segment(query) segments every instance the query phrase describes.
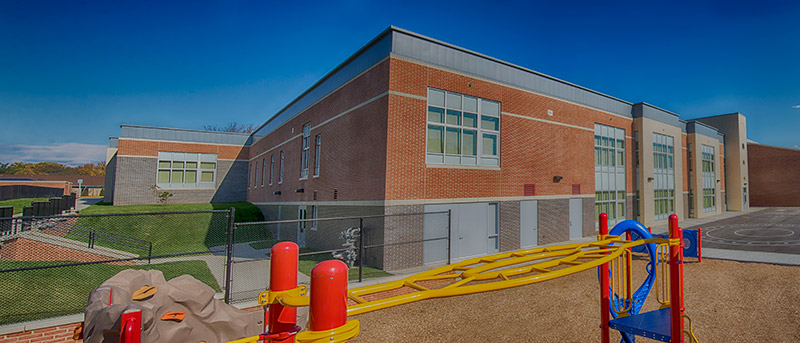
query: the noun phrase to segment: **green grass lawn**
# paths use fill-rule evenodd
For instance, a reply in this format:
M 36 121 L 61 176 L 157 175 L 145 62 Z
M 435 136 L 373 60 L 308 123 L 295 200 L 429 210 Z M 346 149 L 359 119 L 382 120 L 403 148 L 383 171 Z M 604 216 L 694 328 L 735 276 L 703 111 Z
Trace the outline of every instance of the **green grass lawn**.
M 301 273 L 309 276 L 311 275 L 311 271 L 316 264 L 323 261 L 333 259 L 332 255 L 329 253 L 321 253 L 323 254 L 318 254 L 302 256 L 299 257 L 299 263 L 298 268 Z M 386 272 L 372 267 L 364 266 L 362 272 L 362 278 L 365 279 L 375 277 L 391 276 L 392 274 Z M 358 267 L 352 267 L 349 271 L 349 280 L 358 280 Z M 314 249 L 303 248 L 299 249 L 301 254 L 318 251 Z
M 198 214 L 177 214 L 81 218 L 77 224 L 82 226 L 120 234 L 153 242 L 153 254 L 157 255 L 188 252 L 205 251 L 212 247 L 227 244 L 228 219 L 225 213 L 200 213 Z M 264 221 L 262 213 L 256 206 L 246 202 L 237 203 L 144 205 L 112 206 L 108 204 L 95 204 L 81 211 L 80 215 L 91 214 L 139 213 L 148 212 L 204 211 L 234 208 L 236 222 Z M 268 240 L 272 238 L 267 229 L 253 229 L 243 230 L 236 237 L 235 242 L 246 242 L 258 240 Z M 142 254 L 141 250 L 123 246 L 98 242 L 97 244 L 138 254 Z M 83 237 L 68 237 L 79 240 L 86 241 Z
M 18 198 L 20 199 L 15 199 L 0 201 L 0 207 L 11 206 L 15 207 L 13 211 L 14 215 L 22 213 L 22 206 L 30 206 L 32 202 L 44 201 L 48 201 L 50 198 Z
M 190 274 L 216 291 L 221 290 L 204 261 L 181 261 L 159 264 L 132 266 L 121 266 L 101 264 L 54 268 L 16 272 L 0 273 L 0 325 L 74 314 L 83 312 L 90 292 L 115 274 L 126 269 L 154 269 L 161 270 L 167 280 L 186 274 Z M 5 269 L 29 267 L 43 265 L 52 265 L 59 262 L 33 261 L 0 261 L 0 270 Z

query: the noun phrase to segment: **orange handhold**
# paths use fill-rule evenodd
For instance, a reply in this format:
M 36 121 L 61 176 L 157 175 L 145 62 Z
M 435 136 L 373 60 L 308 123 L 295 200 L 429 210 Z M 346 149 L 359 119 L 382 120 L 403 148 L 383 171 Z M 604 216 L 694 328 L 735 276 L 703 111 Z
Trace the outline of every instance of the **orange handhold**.
M 157 291 L 157 287 L 155 286 L 145 285 L 140 288 L 134 292 L 132 296 L 132 300 L 138 301 L 145 300 L 153 296 Z
M 75 340 L 82 340 L 83 338 L 83 332 L 84 322 L 80 322 L 74 329 L 72 339 Z
M 168 320 L 173 321 L 180 322 L 185 318 L 186 314 L 185 312 L 166 312 L 161 318 L 162 321 L 166 321 Z

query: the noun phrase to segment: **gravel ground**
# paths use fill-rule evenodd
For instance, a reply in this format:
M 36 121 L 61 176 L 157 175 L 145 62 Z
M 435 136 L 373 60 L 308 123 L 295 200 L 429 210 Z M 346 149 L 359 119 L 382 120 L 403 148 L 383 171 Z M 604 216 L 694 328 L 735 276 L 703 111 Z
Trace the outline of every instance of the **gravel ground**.
M 599 289 L 595 271 L 586 271 L 571 276 L 522 287 L 464 296 L 426 300 L 355 316 L 361 322 L 361 332 L 354 342 L 599 342 Z M 706 259 L 700 264 L 695 259 L 688 258 L 684 266 L 686 313 L 693 319 L 695 336 L 702 342 L 800 342 L 800 267 Z M 658 306 L 652 290 L 644 309 L 651 310 Z M 639 275 L 645 261 L 635 261 L 635 275 Z M 612 342 L 619 341 L 619 335 L 612 330 Z M 637 336 L 637 342 L 652 341 Z

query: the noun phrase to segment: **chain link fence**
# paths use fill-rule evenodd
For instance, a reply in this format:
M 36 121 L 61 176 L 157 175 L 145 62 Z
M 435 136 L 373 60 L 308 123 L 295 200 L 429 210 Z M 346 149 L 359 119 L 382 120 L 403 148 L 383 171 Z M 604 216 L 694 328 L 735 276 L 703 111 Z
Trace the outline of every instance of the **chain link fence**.
M 259 293 L 269 287 L 269 251 L 279 241 L 294 241 L 300 246 L 298 277 L 300 283 L 308 284 L 312 268 L 319 262 L 335 258 L 343 260 L 351 267 L 350 281 L 393 276 L 432 263 L 449 263 L 450 231 L 450 212 L 411 213 L 345 217 L 235 223 L 235 208 L 227 210 L 83 215 L 28 216 L 0 218 L 0 238 L 0 326 L 22 322 L 83 313 L 90 292 L 115 274 L 128 268 L 161 270 L 167 280 L 185 274 L 191 275 L 217 291 L 218 297 L 229 303 L 255 302 Z
M 103 282 L 124 269 L 160 269 L 168 279 L 189 273 L 218 292 L 223 291 L 227 261 L 227 239 L 232 217 L 232 210 L 209 211 L 142 213 L 87 215 L 26 216 L 0 219 L 3 224 L 0 228 L 0 326 L 21 322 L 82 313 L 86 305 L 89 293 Z

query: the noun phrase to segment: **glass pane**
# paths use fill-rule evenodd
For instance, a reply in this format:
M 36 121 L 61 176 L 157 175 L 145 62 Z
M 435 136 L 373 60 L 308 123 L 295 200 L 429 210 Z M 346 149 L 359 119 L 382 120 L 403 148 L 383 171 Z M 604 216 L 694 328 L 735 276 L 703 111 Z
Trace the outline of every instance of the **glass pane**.
M 463 110 L 465 111 L 476 112 L 478 111 L 477 106 L 477 98 L 472 97 L 468 96 L 464 96 L 464 103 L 463 101 L 464 106 Z
M 493 117 L 481 116 L 481 128 L 484 129 L 491 130 L 495 130 L 495 131 L 499 130 L 499 118 Z
M 182 161 L 173 161 L 173 168 L 183 168 L 184 166 L 184 162 Z
M 460 129 L 447 128 L 446 131 L 445 144 L 446 142 L 446 154 L 460 154 Z
M 442 91 L 433 89 L 429 89 L 428 92 L 428 100 L 430 104 L 443 107 L 445 104 L 445 93 Z
M 159 161 L 158 164 L 158 168 L 170 168 L 171 166 L 170 161 Z
M 499 116 L 499 103 L 497 102 L 481 99 L 481 113 L 484 114 Z
M 197 162 L 186 162 L 186 168 L 189 169 L 196 169 L 197 167 Z
M 214 172 L 210 171 L 202 171 L 201 174 L 201 182 L 213 182 Z
M 457 109 L 461 110 L 461 98 L 462 98 L 460 94 L 447 93 L 447 100 L 446 107 L 451 108 Z
M 620 151 L 617 152 L 618 158 L 618 165 L 622 166 L 623 164 L 624 166 L 624 153 Z
M 185 178 L 184 183 L 196 183 L 197 170 L 187 170 L 185 173 Z
M 595 145 L 601 145 L 601 137 L 599 135 L 595 135 Z
M 618 203 L 618 216 L 620 217 L 624 217 L 625 215 L 625 204 L 623 203 Z
M 463 155 L 473 156 L 477 154 L 477 132 L 470 130 L 464 130 L 463 132 L 462 151 Z
M 477 115 L 473 113 L 465 113 L 467 112 L 463 113 L 463 125 L 467 127 L 477 127 Z
M 157 182 L 162 183 L 168 183 L 170 180 L 170 171 L 168 170 L 158 170 L 158 173 Z
M 461 112 L 452 110 L 447 110 L 446 113 L 446 122 L 447 124 L 456 125 L 460 125 L 460 122 Z
M 427 152 L 436 153 L 443 153 L 443 139 L 444 141 L 443 132 L 443 127 L 430 125 L 428 127 L 428 133 Z
M 175 183 L 179 183 L 183 182 L 183 171 L 181 170 L 173 170 L 172 173 L 172 182 Z
M 428 121 L 432 122 L 436 122 L 440 123 L 443 122 L 443 118 L 442 120 L 444 110 L 441 108 L 432 107 L 428 107 Z
M 623 140 L 617 140 L 617 147 L 620 148 L 624 149 L 625 147 L 625 141 Z
M 618 199 L 624 199 L 625 197 L 625 192 L 623 191 L 619 191 L 618 194 Z
M 215 163 L 213 162 L 201 162 L 200 164 L 200 168 L 203 169 L 215 169 Z
M 483 134 L 482 145 L 482 151 L 483 155 L 490 155 L 494 156 L 497 155 L 497 136 L 492 134 Z

